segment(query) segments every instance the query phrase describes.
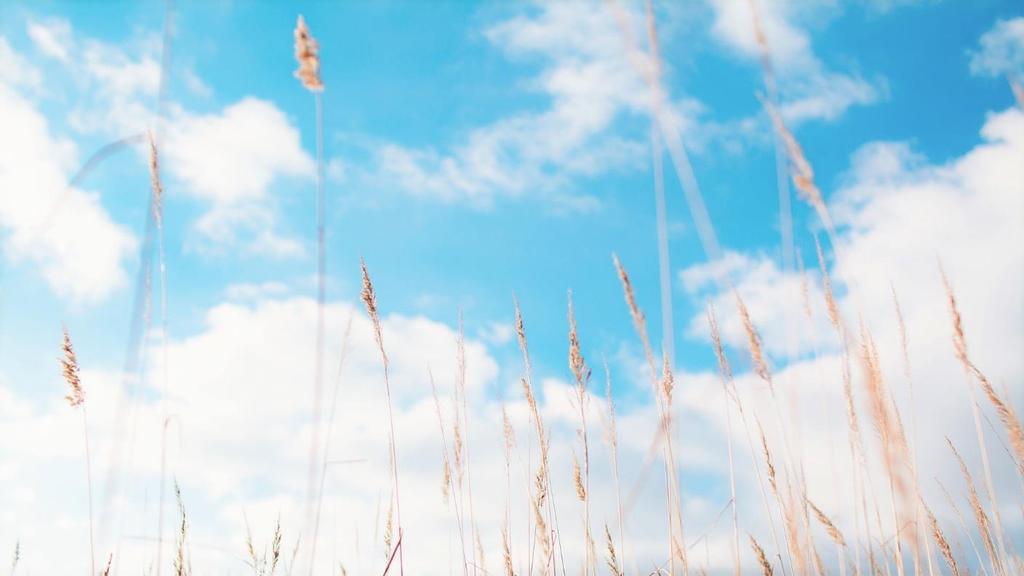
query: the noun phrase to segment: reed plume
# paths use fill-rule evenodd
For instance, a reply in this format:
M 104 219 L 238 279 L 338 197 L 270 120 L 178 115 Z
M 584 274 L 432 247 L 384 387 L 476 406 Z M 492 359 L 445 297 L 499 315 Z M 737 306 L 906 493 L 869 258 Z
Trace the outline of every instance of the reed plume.
M 295 57 L 299 66 L 294 74 L 305 88 L 313 92 L 321 92 L 324 87 L 320 77 L 320 66 L 319 47 L 317 42 L 311 35 L 303 17 L 299 15 L 297 21 L 296 27 L 294 31 L 295 47 Z
M 1004 574 L 1004 567 L 993 540 L 991 522 L 983 507 L 976 488 L 974 480 L 965 462 L 951 441 L 947 436 L 946 441 L 959 466 L 968 490 L 968 500 L 984 547 L 989 556 L 995 574 Z
M 952 552 L 950 545 L 940 527 L 936 518 L 929 507 L 921 499 L 920 503 L 926 515 L 929 525 L 929 533 L 937 546 L 941 555 L 946 562 L 953 576 L 960 576 L 960 571 L 959 566 Z
M 773 576 L 773 569 L 767 558 L 763 549 L 757 541 L 752 535 L 748 535 L 751 545 L 758 563 L 761 568 L 762 576 Z
M 610 576 L 623 576 L 623 573 L 619 565 L 615 547 L 610 531 L 606 522 L 605 527 L 606 544 L 607 554 L 607 563 L 609 570 Z
M 365 261 L 361 260 L 362 284 L 361 297 L 372 324 L 375 339 L 382 359 L 388 414 L 390 466 L 392 473 L 395 512 L 398 534 L 398 553 L 400 573 L 404 575 L 404 556 L 401 546 L 403 532 L 401 516 L 397 455 L 394 425 L 393 405 L 390 387 L 389 370 L 389 361 L 384 347 L 381 323 L 374 288 L 366 266 Z
M 85 396 L 81 381 L 79 364 L 67 328 L 63 326 L 62 331 L 63 335 L 62 350 L 63 355 L 60 359 L 63 377 L 68 386 L 69 391 L 65 398 L 73 409 L 81 406 L 83 431 L 87 476 L 89 527 L 91 574 L 95 574 L 95 552 L 93 518 L 93 505 L 91 463 L 91 457 Z

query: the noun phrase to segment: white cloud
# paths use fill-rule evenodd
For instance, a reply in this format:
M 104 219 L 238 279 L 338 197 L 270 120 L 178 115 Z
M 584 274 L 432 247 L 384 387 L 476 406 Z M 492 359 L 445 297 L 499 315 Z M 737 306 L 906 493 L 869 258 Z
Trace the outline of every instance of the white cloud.
M 179 114 L 168 127 L 164 156 L 168 170 L 182 184 L 180 191 L 210 204 L 210 209 L 196 222 L 196 229 L 207 244 L 206 248 L 216 250 L 245 248 L 253 253 L 286 256 L 301 254 L 303 246 L 297 240 L 281 236 L 274 231 L 277 218 L 271 187 L 284 178 L 300 178 L 309 183 L 315 171 L 313 159 L 301 148 L 300 133 L 275 105 L 265 100 L 249 97 L 227 107 L 219 113 L 206 115 Z
M 30 21 L 27 28 L 28 35 L 37 48 L 45 55 L 65 63 L 70 61 L 70 52 L 73 48 L 71 27 L 67 21 L 57 19 L 40 22 Z
M 528 82 L 530 89 L 550 100 L 542 111 L 523 111 L 471 130 L 449 151 L 409 148 L 392 142 L 376 147 L 377 170 L 403 190 L 413 194 L 488 206 L 496 197 L 542 192 L 547 195 L 565 196 L 570 177 L 585 177 L 637 166 L 643 161 L 647 144 L 616 137 L 612 126 L 623 113 L 644 113 L 649 102 L 649 92 L 622 42 L 622 33 L 611 9 L 582 3 L 556 3 L 539 5 L 537 15 L 515 17 L 486 29 L 483 36 L 513 59 L 540 60 L 543 69 Z
M 70 186 L 70 173 L 76 163 L 77 151 L 72 142 L 54 135 L 46 119 L 29 98 L 17 91 L 17 85 L 35 73 L 14 55 L 5 41 L 0 39 L 0 123 L 4 128 L 0 133 L 0 225 L 4 233 L 4 247 L 8 257 L 16 261 L 30 261 L 37 266 L 52 289 L 59 294 L 76 300 L 95 301 L 108 296 L 126 281 L 125 266 L 136 244 L 133 234 L 113 221 L 100 202 L 97 194 Z M 17 73 L 12 84 L 4 84 L 10 77 L 4 70 L 4 61 L 16 63 Z
M 13 87 L 23 87 L 31 89 L 37 89 L 41 86 L 42 76 L 38 70 L 28 64 L 19 54 L 14 51 L 6 39 L 0 35 L 0 83 Z
M 720 42 L 740 56 L 751 61 L 759 61 L 762 51 L 756 39 L 754 17 L 750 6 L 755 6 L 770 53 L 779 88 L 780 108 L 787 121 L 794 124 L 812 120 L 833 120 L 841 116 L 853 105 L 871 105 L 886 96 L 886 86 L 882 79 L 867 80 L 855 73 L 841 72 L 830 69 L 814 52 L 810 35 L 798 24 L 798 20 L 811 18 L 817 14 L 830 12 L 833 8 L 833 2 L 811 3 L 794 2 L 787 0 L 758 0 L 752 3 L 729 0 L 710 0 L 714 13 L 712 33 Z
M 1011 19 L 998 21 L 991 29 L 983 34 L 979 41 L 979 49 L 971 53 L 970 68 L 971 73 L 977 75 L 992 76 L 1005 75 L 1018 78 L 1024 73 L 1024 17 L 1017 17 Z

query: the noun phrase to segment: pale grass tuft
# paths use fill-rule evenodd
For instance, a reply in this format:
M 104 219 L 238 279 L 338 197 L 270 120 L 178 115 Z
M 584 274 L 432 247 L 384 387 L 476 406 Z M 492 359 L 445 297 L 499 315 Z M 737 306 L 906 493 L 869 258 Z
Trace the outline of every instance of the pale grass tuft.
M 840 546 L 846 546 L 845 540 L 842 534 L 829 517 L 822 512 L 813 502 L 808 499 L 806 501 L 810 507 L 818 521 L 823 527 L 834 543 Z
M 774 387 L 770 371 L 764 356 L 761 338 L 751 319 L 748 308 L 740 295 L 736 291 L 735 296 L 741 319 L 744 329 L 748 339 L 748 343 L 753 369 L 758 376 L 767 383 L 772 394 L 774 395 Z
M 77 407 L 83 405 L 85 398 L 84 391 L 81 384 L 80 371 L 73 345 L 66 327 L 63 330 L 63 342 L 62 346 L 63 356 L 60 360 L 62 367 L 63 376 L 69 387 L 69 393 L 65 398 L 71 407 Z
M 938 523 L 936 518 L 929 507 L 921 500 L 922 507 L 926 514 L 929 524 L 929 531 L 939 550 L 941 555 L 948 565 L 953 576 L 959 576 L 960 572 L 959 567 L 952 552 L 950 545 L 942 531 Z
M 619 566 L 619 562 L 617 556 L 613 540 L 609 529 L 607 523 L 605 525 L 606 547 L 608 555 L 607 560 L 610 576 L 623 576 L 623 572 Z
M 578 460 L 574 454 L 573 459 L 573 477 L 577 498 L 582 502 L 587 502 L 587 492 L 583 482 L 581 470 Z
M 1012 407 L 1005 402 L 998 394 L 987 377 L 974 363 L 969 356 L 962 319 L 954 292 L 944 272 L 942 278 L 946 291 L 953 327 L 953 341 L 956 354 L 967 372 L 974 375 L 986 396 L 994 408 L 1008 435 L 1016 464 L 1020 473 L 1024 475 L 1024 428 Z
M 147 136 L 149 148 L 149 168 L 151 183 L 151 196 L 152 213 L 156 224 L 158 228 L 162 227 L 163 203 L 163 197 L 164 193 L 159 172 L 159 160 L 157 147 L 154 135 L 152 131 L 148 131 Z
M 323 84 L 320 77 L 320 68 L 319 47 L 317 42 L 311 35 L 303 17 L 299 15 L 297 21 L 296 27 L 294 31 L 295 45 L 295 56 L 299 66 L 294 74 L 306 89 L 315 92 L 323 91 Z
M 1001 561 L 995 547 L 992 536 L 991 523 L 982 505 L 972 476 L 965 462 L 949 438 L 946 437 L 947 443 L 958 463 L 968 490 L 968 500 L 975 518 L 976 525 L 984 547 L 989 556 L 996 571 L 1001 573 Z
M 749 539 L 759 565 L 761 568 L 762 576 L 773 576 L 773 569 L 767 558 L 764 550 L 753 536 L 748 534 Z

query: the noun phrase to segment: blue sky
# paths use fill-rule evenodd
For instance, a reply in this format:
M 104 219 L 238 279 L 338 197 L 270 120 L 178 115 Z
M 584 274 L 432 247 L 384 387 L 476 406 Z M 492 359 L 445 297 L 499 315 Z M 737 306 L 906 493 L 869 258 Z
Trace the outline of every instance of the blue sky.
M 158 3 L 6 2 L 0 5 L 0 102 L 7 108 L 0 149 L 21 160 L 0 161 L 0 390 L 18 407 L 3 418 L 24 431 L 62 413 L 56 360 L 61 322 L 69 326 L 84 366 L 110 378 L 110 399 L 125 355 L 150 188 L 144 146 L 123 146 L 69 188 L 69 179 L 92 153 L 111 141 L 158 129 L 164 180 L 169 362 L 210 362 L 211 385 L 240 377 L 215 344 L 219 333 L 279 328 L 316 294 L 314 98 L 293 78 L 292 28 L 301 12 L 321 46 L 327 175 L 328 300 L 339 309 L 327 344 L 339 344 L 343 306 L 358 299 L 360 257 L 370 266 L 382 311 L 396 322 L 430 323 L 407 346 L 446 351 L 460 314 L 482 366 L 477 378 L 482 416 L 500 400 L 519 401 L 517 350 L 511 330 L 513 295 L 526 316 L 538 377 L 566 382 L 566 291 L 572 290 L 585 353 L 596 371 L 606 357 L 615 379 L 616 399 L 641 422 L 650 405 L 636 342 L 610 255 L 616 253 L 629 270 L 656 341 L 660 339 L 657 235 L 650 141 L 650 90 L 640 71 L 648 64 L 642 5 L 447 2 L 311 3 L 176 2 L 166 89 L 167 122 L 156 120 L 164 11 Z M 1024 22 L 1019 2 L 888 1 L 762 2 L 760 8 L 779 85 L 779 107 L 809 160 L 850 256 L 833 269 L 850 316 L 864 315 L 877 332 L 892 331 L 887 282 L 906 295 L 909 324 L 924 334 L 946 329 L 935 259 L 940 257 L 985 343 L 1020 343 L 1024 311 L 1020 225 L 1020 115 L 1007 79 L 1020 79 L 1024 62 Z M 783 266 L 776 156 L 770 123 L 755 95 L 764 85 L 747 1 L 713 0 L 689 3 L 656 3 L 668 120 L 685 146 L 724 255 L 708 263 L 672 163 L 664 156 L 677 371 L 694 379 L 678 409 L 701 423 L 718 421 L 700 412 L 715 364 L 702 322 L 705 302 L 715 301 L 739 372 L 749 369 L 732 300 L 707 279 L 727 277 L 749 301 L 775 364 L 796 374 L 837 356 L 837 346 L 820 309 L 798 323 L 800 274 Z M 231 469 L 219 481 L 196 478 L 191 489 L 212 508 L 196 528 L 215 535 L 237 508 L 258 507 L 266 496 L 287 509 L 302 492 Z M 813 236 L 825 234 L 811 208 L 792 196 L 796 248 L 811 271 L 810 292 L 819 294 Z M 723 494 L 711 439 L 688 473 L 697 497 L 711 502 Z M 424 371 L 453 361 L 410 352 L 410 392 L 404 403 L 412 419 L 429 394 Z M 1019 404 L 1023 364 L 978 347 Z M 0 548 L 17 535 L 14 512 L 0 520 Z M 157 409 L 159 385 L 144 387 L 138 410 Z M 270 383 L 307 399 L 306 379 Z M 69 465 L 66 458 L 40 456 L 32 472 Z M 182 382 L 181 407 L 196 402 Z M 190 444 L 185 441 L 180 470 L 188 470 Z M 939 344 L 918 351 L 928 365 Z M 152 475 L 140 472 L 139 486 L 152 485 Z M 164 340 L 153 332 L 148 355 Z M 223 486 L 246 487 L 225 498 Z M 299 407 L 283 416 L 301 422 Z M 252 313 L 253 324 L 230 324 Z

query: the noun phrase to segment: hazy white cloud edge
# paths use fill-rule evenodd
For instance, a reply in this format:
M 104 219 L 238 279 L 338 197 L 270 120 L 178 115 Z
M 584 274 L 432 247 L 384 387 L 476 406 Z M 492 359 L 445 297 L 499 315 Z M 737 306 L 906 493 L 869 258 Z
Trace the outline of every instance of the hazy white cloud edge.
M 971 466 L 977 465 L 964 380 L 953 354 L 947 313 L 935 257 L 940 256 L 960 299 L 970 346 L 979 365 L 998 383 L 1017 382 L 1024 374 L 1022 360 L 998 351 L 1024 346 L 1018 327 L 1024 320 L 1023 238 L 1015 220 L 1022 208 L 1020 155 L 1024 152 L 1024 113 L 1012 110 L 991 114 L 982 130 L 983 142 L 946 165 L 930 165 L 899 143 L 872 143 L 854 155 L 845 185 L 830 196 L 845 254 L 830 270 L 846 292 L 839 302 L 849 323 L 861 314 L 882 350 L 886 378 L 916 439 L 921 478 L 942 478 L 959 494 L 957 471 L 938 438 L 947 435 L 962 448 Z M 308 298 L 286 296 L 277 285 L 230 289 L 229 299 L 209 311 L 202 331 L 170 342 L 168 360 L 172 430 L 168 465 L 181 483 L 192 519 L 193 564 L 220 574 L 241 574 L 245 516 L 259 539 L 266 538 L 278 513 L 290 538 L 302 525 L 316 305 Z M 733 253 L 722 264 L 749 305 L 773 359 L 787 419 L 796 430 L 779 431 L 765 386 L 741 368 L 736 383 L 749 410 L 760 414 L 773 445 L 781 445 L 784 433 L 802 439 L 789 447 L 806 461 L 808 493 L 842 528 L 853 532 L 849 479 L 845 432 L 833 424 L 844 419 L 836 341 L 823 319 L 820 283 L 813 269 L 807 282 L 811 318 L 795 328 L 790 319 L 804 317 L 799 276 L 778 270 L 761 255 Z M 357 460 L 329 468 L 319 560 L 324 568 L 343 558 L 350 570 L 368 572 L 383 567 L 382 528 L 389 498 L 384 402 L 379 359 L 368 321 L 355 303 L 333 302 L 327 310 L 330 387 L 347 318 L 355 312 L 348 357 L 339 381 L 341 390 L 330 460 Z M 3 384 L 0 441 L 7 458 L 0 472 L 11 505 L 0 513 L 0 538 L 21 540 L 24 562 L 40 573 L 64 573 L 74 568 L 69 559 L 87 556 L 79 449 L 66 438 L 77 438 L 79 422 L 56 393 L 42 405 L 29 404 Z M 385 316 L 384 341 L 391 356 L 407 562 L 426 574 L 445 574 L 459 547 L 454 520 L 441 498 L 440 438 L 429 387 L 428 368 L 438 381 L 447 415 L 455 373 L 455 329 L 425 316 Z M 515 425 L 518 447 L 512 463 L 513 552 L 525 543 L 524 487 L 532 433 L 513 365 L 499 371 L 495 347 L 509 345 L 505 327 L 467 346 L 470 451 L 477 518 L 492 570 L 500 560 L 499 535 L 506 497 L 500 413 L 502 396 Z M 149 393 L 130 401 L 133 444 L 126 493 L 113 500 L 122 522 L 103 531 L 102 551 L 119 542 L 121 568 L 142 568 L 153 560 L 160 410 Z M 727 480 L 725 401 L 715 374 L 679 374 L 676 432 L 684 478 Z M 570 461 L 578 425 L 565 374 L 535 374 L 556 457 L 553 480 L 567 562 L 580 558 L 580 509 L 572 494 Z M 684 481 L 685 513 L 691 540 L 705 533 L 711 574 L 728 572 L 731 542 L 728 521 L 716 520 L 728 497 L 690 491 Z M 628 556 L 641 569 L 665 555 L 654 543 L 662 540 L 663 490 L 653 473 L 630 516 Z M 107 462 L 118 375 L 84 364 L 97 462 Z M 741 528 L 770 543 L 740 417 L 733 411 L 731 434 L 736 447 Z M 653 433 L 653 406 L 644 403 L 619 413 L 624 490 L 633 485 Z M 606 521 L 614 526 L 613 494 L 599 424 L 591 427 L 595 531 Z M 909 334 L 917 413 L 909 411 L 889 283 L 898 291 Z M 736 368 L 747 365 L 731 297 L 712 294 Z M 1009 495 L 1017 487 L 1014 472 L 989 434 L 997 492 Z M 936 485 L 929 481 L 921 487 L 942 522 L 955 522 Z M 706 293 L 708 272 L 696 267 L 682 272 L 683 285 L 695 294 Z M 1009 535 L 1024 531 L 1008 497 L 1003 522 Z M 55 538 L 67 544 L 62 555 L 40 554 Z M 599 423 L 600 397 L 590 403 L 590 422 Z M 703 335 L 703 317 L 690 321 L 690 335 Z M 862 421 L 870 451 L 876 447 L 868 419 Z M 27 434 L 39 439 L 30 449 L 16 439 Z M 704 543 L 692 552 L 695 563 L 704 563 Z M 872 458 L 875 480 L 882 483 L 882 467 Z M 829 547 L 821 545 L 827 563 L 836 561 Z M 1010 389 L 1010 399 L 1019 406 L 1020 390 Z M 857 372 L 854 387 L 860 400 L 862 383 Z M 992 270 L 1003 270 L 999 283 L 992 282 Z M 644 386 L 643 382 L 616 382 L 615 386 Z M 546 329 L 527 318 L 527 329 Z M 156 356 L 151 373 L 161 373 Z M 753 561 L 743 547 L 745 566 Z
M 1005 75 L 1019 79 L 1024 72 L 1024 16 L 1010 19 L 998 21 L 989 31 L 982 35 L 979 41 L 979 49 L 971 53 L 970 66 L 971 73 L 978 75 L 991 76 Z
M 66 20 L 52 20 L 27 23 L 28 38 L 43 57 L 56 60 L 88 97 L 66 105 L 67 122 L 77 134 L 63 134 L 53 128 L 35 101 L 44 77 L 31 58 L 15 52 L 5 38 L 0 38 L 0 120 L 5 128 L 0 134 L 0 190 L 0 224 L 5 230 L 4 248 L 11 260 L 33 262 L 55 293 L 76 301 L 100 302 L 126 284 L 127 272 L 138 242 L 130 227 L 112 220 L 96 192 L 70 187 L 70 178 L 86 158 L 72 138 L 82 135 L 96 135 L 113 140 L 157 129 L 153 108 L 159 86 L 158 46 L 141 39 L 133 51 L 76 35 Z M 190 197 L 209 206 L 193 225 L 196 234 L 187 247 L 210 255 L 232 251 L 274 257 L 293 257 L 304 253 L 302 241 L 280 233 L 280 217 L 270 189 L 285 179 L 310 183 L 315 169 L 311 157 L 302 149 L 297 128 L 273 103 L 250 96 L 211 114 L 198 114 L 173 103 L 161 147 L 166 191 L 173 198 Z M 138 160 L 145 162 L 145 151 L 140 146 Z

